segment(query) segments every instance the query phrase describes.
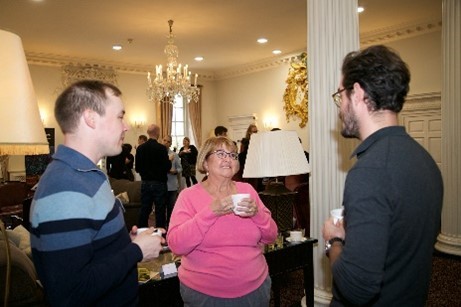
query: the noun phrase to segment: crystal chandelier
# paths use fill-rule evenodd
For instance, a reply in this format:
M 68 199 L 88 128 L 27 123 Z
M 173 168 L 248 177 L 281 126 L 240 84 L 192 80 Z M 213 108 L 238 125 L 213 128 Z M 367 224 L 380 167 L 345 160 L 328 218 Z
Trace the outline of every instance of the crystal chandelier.
M 172 31 L 173 20 L 168 20 L 169 28 L 168 43 L 165 47 L 164 52 L 167 57 L 166 71 L 164 72 L 161 65 L 156 65 L 155 77 L 152 81 L 151 73 L 148 71 L 147 82 L 147 94 L 149 102 L 168 102 L 174 105 L 174 100 L 177 95 L 179 95 L 189 103 L 190 101 L 198 102 L 200 90 L 197 86 L 197 82 L 198 74 L 195 74 L 194 85 L 191 84 L 191 73 L 188 69 L 188 65 L 184 65 L 184 68 L 180 63 L 178 66 L 178 56 L 179 52 L 178 48 L 174 43 L 174 38 Z

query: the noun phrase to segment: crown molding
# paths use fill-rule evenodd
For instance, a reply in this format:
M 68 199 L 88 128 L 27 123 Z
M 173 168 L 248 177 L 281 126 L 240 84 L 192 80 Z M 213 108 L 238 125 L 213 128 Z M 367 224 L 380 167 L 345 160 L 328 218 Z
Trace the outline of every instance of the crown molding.
M 400 24 L 395 26 L 379 29 L 375 31 L 367 32 L 360 35 L 360 41 L 361 47 L 366 47 L 370 45 L 387 43 L 388 42 L 409 38 L 422 35 L 433 32 L 441 31 L 442 25 L 442 20 L 431 20 L 429 21 L 421 21 L 409 23 Z
M 111 69 L 122 73 L 145 74 L 152 68 L 145 65 L 106 61 L 94 59 L 88 59 L 55 54 L 35 53 L 26 51 L 26 57 L 29 64 L 45 66 L 51 66 L 60 67 L 68 65 L 85 66 L 97 66 L 103 68 Z M 381 44 L 426 34 L 432 32 L 441 31 L 442 20 L 433 20 L 431 21 L 422 21 L 397 25 L 392 27 L 384 28 L 374 31 L 363 33 L 360 38 L 361 47 L 365 47 L 374 44 Z M 213 72 L 198 72 L 200 80 L 205 80 L 212 81 L 228 79 L 258 72 L 273 68 L 289 63 L 306 50 L 298 50 L 281 56 L 268 58 L 255 62 L 245 64 Z
M 221 70 L 215 74 L 215 80 L 220 80 L 232 78 L 265 70 L 277 67 L 283 64 L 289 63 L 298 58 L 301 53 L 307 50 L 300 50 L 298 51 L 289 53 L 288 55 L 267 58 L 259 61 L 238 66 L 233 67 L 228 69 Z

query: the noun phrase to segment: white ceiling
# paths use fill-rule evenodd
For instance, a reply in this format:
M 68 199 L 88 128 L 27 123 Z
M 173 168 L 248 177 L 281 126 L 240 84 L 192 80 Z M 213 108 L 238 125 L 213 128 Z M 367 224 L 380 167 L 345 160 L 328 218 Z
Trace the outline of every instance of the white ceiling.
M 175 42 L 179 49 L 180 62 L 189 64 L 191 70 L 206 71 L 212 72 L 274 57 L 271 52 L 274 49 L 281 49 L 285 55 L 306 49 L 307 7 L 307 0 L 142 0 L 0 0 L 0 29 L 12 31 L 21 37 L 27 55 L 56 58 L 87 63 L 99 63 L 103 65 L 130 65 L 142 67 L 148 67 L 167 62 L 163 52 L 168 32 L 168 19 L 174 19 L 173 32 L 176 36 Z M 405 24 L 428 20 L 441 20 L 441 0 L 358 0 L 367 10 L 359 16 L 360 35 Z M 264 45 L 258 45 L 255 40 L 262 36 L 268 38 L 269 42 Z M 124 45 L 124 49 L 119 52 L 112 51 L 111 46 L 116 43 Z M 192 60 L 200 54 L 205 60 L 199 63 Z M 133 39 L 132 43 L 128 44 L 128 39 Z

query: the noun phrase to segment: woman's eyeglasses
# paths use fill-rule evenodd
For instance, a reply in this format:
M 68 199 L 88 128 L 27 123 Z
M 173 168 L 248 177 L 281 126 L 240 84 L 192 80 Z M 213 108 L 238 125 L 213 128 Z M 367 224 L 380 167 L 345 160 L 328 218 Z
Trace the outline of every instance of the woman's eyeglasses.
M 233 160 L 238 160 L 238 153 L 234 152 L 227 152 L 223 150 L 217 150 L 212 152 L 208 155 L 216 154 L 216 155 L 219 159 L 223 159 L 229 157 Z

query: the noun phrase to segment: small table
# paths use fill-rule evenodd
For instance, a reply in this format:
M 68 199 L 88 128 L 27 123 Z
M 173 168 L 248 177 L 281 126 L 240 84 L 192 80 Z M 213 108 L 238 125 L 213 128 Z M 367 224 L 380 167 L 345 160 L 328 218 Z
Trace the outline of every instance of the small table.
M 285 242 L 283 248 L 278 248 L 264 253 L 269 269 L 269 273 L 272 279 L 272 283 L 274 296 L 274 306 L 280 306 L 280 277 L 286 273 L 301 269 L 303 270 L 304 286 L 307 306 L 314 306 L 314 281 L 313 258 L 313 245 L 319 241 L 317 239 L 307 238 L 303 242 L 290 244 Z
M 305 294 L 307 306 L 314 306 L 314 281 L 313 258 L 313 250 L 314 244 L 318 242 L 318 239 L 308 238 L 302 242 L 290 244 L 285 242 L 282 248 L 276 248 L 264 253 L 269 269 L 269 273 L 272 279 L 275 306 L 280 306 L 280 276 L 286 273 L 301 269 L 303 270 Z M 179 280 L 177 276 L 174 276 L 166 278 L 162 277 L 157 280 L 151 280 L 139 286 L 139 306 L 183 306 L 179 288 Z M 139 267 L 145 267 L 155 271 L 159 271 L 162 264 L 170 263 L 173 261 L 171 253 L 160 254 L 159 260 L 138 264 Z

